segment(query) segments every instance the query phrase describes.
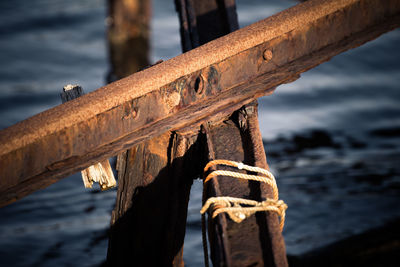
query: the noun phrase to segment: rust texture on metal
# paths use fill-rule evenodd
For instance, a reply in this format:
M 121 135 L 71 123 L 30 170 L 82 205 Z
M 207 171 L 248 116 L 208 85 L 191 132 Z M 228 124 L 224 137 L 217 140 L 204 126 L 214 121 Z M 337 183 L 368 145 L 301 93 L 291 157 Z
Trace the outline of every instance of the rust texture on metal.
M 286 252 L 283 238 L 281 234 L 277 214 L 259 212 L 238 224 L 229 219 L 225 214 L 218 215 L 216 219 L 208 219 L 208 226 L 209 239 L 211 244 L 211 256 L 214 266 L 287 266 Z M 257 110 L 257 103 L 253 102 L 233 114 L 230 120 L 221 123 L 208 126 L 205 131 L 207 136 L 208 159 L 227 159 L 268 169 L 261 135 L 258 127 Z M 259 201 L 272 197 L 272 189 L 257 182 L 240 180 L 229 177 L 220 176 L 213 179 L 211 183 L 206 185 L 206 197 L 227 196 L 251 199 Z M 230 167 L 218 167 L 218 169 L 232 170 Z
M 186 220 L 188 201 L 191 186 L 194 175 L 199 173 L 198 166 L 188 166 L 189 163 L 197 162 L 194 157 L 201 153 L 192 154 L 191 150 L 199 148 L 196 141 L 198 131 L 174 133 L 167 132 L 159 136 L 143 142 L 118 155 L 117 166 L 120 186 L 118 190 L 116 205 L 112 215 L 111 228 L 109 235 L 109 244 L 107 256 L 107 266 L 129 266 L 133 265 L 146 266 L 183 266 L 183 244 L 186 225 Z M 171 109 L 180 102 L 180 95 L 175 92 L 165 92 L 165 104 Z M 198 78 L 194 86 L 196 91 L 199 95 L 203 87 Z M 135 110 L 133 114 L 129 113 L 126 119 L 139 113 Z M 122 66 L 130 63 L 123 61 Z
M 92 188 L 93 182 L 98 182 L 102 191 L 116 186 L 116 183 L 112 169 L 108 159 L 106 159 L 91 166 L 85 169 L 81 172 L 82 177 L 85 188 Z M 63 90 L 60 94 L 62 103 L 64 103 L 77 98 L 84 95 L 83 88 L 78 85 L 73 85 L 69 84 L 69 85 L 64 86 Z
M 35 190 L 45 187 L 67 175 L 83 169 L 97 162 L 114 155 L 145 140 L 169 130 L 175 130 L 206 119 L 212 115 L 233 108 L 237 108 L 253 99 L 272 92 L 274 87 L 293 79 L 301 73 L 329 59 L 335 55 L 362 44 L 399 25 L 400 2 L 396 0 L 379 1 L 369 0 L 326 0 L 322 1 L 310 0 L 264 20 L 210 42 L 186 53 L 106 86 L 96 91 L 44 112 L 8 128 L 0 131 L 0 204 L 5 205 Z M 208 76 L 210 82 L 216 83 L 199 94 L 188 84 L 200 75 Z M 272 59 L 267 62 L 263 56 L 265 49 L 270 49 L 273 53 Z

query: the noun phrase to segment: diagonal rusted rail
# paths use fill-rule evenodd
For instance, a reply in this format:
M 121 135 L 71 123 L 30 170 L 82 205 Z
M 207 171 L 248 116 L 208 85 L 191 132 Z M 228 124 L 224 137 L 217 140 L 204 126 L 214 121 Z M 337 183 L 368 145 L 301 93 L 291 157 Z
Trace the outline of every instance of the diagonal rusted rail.
M 228 114 L 255 98 L 271 93 L 277 85 L 294 80 L 301 73 L 329 59 L 335 55 L 371 40 L 400 25 L 400 0 L 310 0 L 167 61 L 99 89 L 80 98 L 46 111 L 8 128 L 0 132 L 0 207 L 36 190 L 47 186 L 65 176 L 80 170 L 130 147 L 144 140 L 167 131 L 202 122 L 217 114 Z

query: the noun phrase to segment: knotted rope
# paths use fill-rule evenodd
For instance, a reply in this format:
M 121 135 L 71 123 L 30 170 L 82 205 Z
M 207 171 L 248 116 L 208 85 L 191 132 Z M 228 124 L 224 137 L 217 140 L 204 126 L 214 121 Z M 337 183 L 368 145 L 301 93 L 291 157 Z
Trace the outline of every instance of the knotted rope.
M 206 172 L 212 167 L 216 165 L 224 165 L 234 167 L 240 170 L 246 170 L 260 175 L 245 174 L 237 172 L 221 170 L 212 171 L 204 180 L 203 193 L 203 206 L 200 212 L 202 215 L 202 236 L 205 262 L 205 266 L 209 267 L 207 241 L 205 227 L 205 212 L 212 207 L 211 215 L 213 219 L 219 214 L 225 212 L 234 222 L 239 223 L 248 217 L 259 211 L 271 211 L 277 213 L 280 218 L 280 230 L 283 230 L 285 219 L 285 212 L 288 206 L 281 200 L 279 200 L 278 190 L 275 178 L 271 172 L 262 168 L 250 166 L 238 162 L 226 160 L 215 160 L 208 162 L 203 171 Z M 273 199 L 267 199 L 264 201 L 260 202 L 253 200 L 224 196 L 220 197 L 210 197 L 204 204 L 205 196 L 205 184 L 210 180 L 217 176 L 226 176 L 236 178 L 256 181 L 265 183 L 272 187 L 273 193 Z
M 271 172 L 262 168 L 246 165 L 242 163 L 226 160 L 213 160 L 208 163 L 204 169 L 204 172 L 208 171 L 212 166 L 219 165 L 224 165 L 238 168 L 240 170 L 245 170 L 264 175 L 265 176 L 246 174 L 232 171 L 218 170 L 211 172 L 204 180 L 204 184 L 216 176 L 225 176 L 248 180 L 252 180 L 265 183 L 272 187 L 273 193 L 273 199 L 267 199 L 264 201 L 260 202 L 253 200 L 229 197 L 213 197 L 208 199 L 204 204 L 200 212 L 203 214 L 212 206 L 212 218 L 215 218 L 219 214 L 224 212 L 227 213 L 232 220 L 238 223 L 242 222 L 246 218 L 259 211 L 269 211 L 276 212 L 280 217 L 280 229 L 283 230 L 285 218 L 285 212 L 288 206 L 281 200 L 279 200 L 278 190 L 275 178 Z
M 270 211 L 275 212 L 281 217 L 280 226 L 281 232 L 283 229 L 285 217 L 285 210 L 287 209 L 287 205 L 281 200 L 275 201 L 277 200 L 268 199 L 264 201 L 260 202 L 245 199 L 229 197 L 213 197 L 208 199 L 201 210 L 202 214 L 206 212 L 212 204 L 212 218 L 214 218 L 221 213 L 226 212 L 229 216 L 234 222 L 239 223 L 251 215 L 259 211 Z M 245 204 L 247 207 L 240 206 Z

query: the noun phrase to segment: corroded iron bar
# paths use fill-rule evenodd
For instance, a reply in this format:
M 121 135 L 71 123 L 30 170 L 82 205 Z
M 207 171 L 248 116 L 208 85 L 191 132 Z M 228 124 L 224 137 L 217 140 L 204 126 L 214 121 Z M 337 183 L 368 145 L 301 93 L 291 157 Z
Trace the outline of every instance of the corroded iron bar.
M 167 131 L 198 123 L 217 113 L 232 111 L 255 98 L 272 93 L 274 87 L 298 77 L 300 73 L 328 60 L 335 55 L 371 40 L 386 32 L 395 28 L 400 24 L 400 0 L 377 1 L 373 0 L 310 0 L 242 29 L 167 61 L 106 86 L 84 96 L 39 114 L 0 132 L 0 205 L 5 205 L 34 191 L 47 186 L 67 175 L 83 169 L 97 162 L 114 155 L 144 140 Z
M 81 172 L 82 177 L 85 188 L 92 188 L 93 182 L 98 182 L 102 190 L 108 189 L 116 186 L 116 181 L 110 164 L 108 159 L 98 163 L 87 168 Z M 83 88 L 78 85 L 65 85 L 60 95 L 63 103 L 67 102 L 73 99 L 75 99 L 83 95 L 84 95 Z

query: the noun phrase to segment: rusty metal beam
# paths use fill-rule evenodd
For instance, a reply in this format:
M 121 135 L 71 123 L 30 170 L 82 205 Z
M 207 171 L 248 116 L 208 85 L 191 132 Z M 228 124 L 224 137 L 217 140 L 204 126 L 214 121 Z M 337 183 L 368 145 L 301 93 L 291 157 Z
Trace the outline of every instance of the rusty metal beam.
M 274 86 L 296 79 L 300 73 L 328 60 L 335 55 L 364 43 L 400 25 L 400 2 L 396 0 L 379 1 L 373 0 L 310 0 L 271 17 L 213 41 L 170 60 L 101 88 L 94 92 L 39 114 L 0 132 L 0 206 L 4 205 L 55 182 L 59 179 L 118 153 L 144 140 L 162 133 L 206 120 L 215 113 L 229 113 L 255 98 L 272 93 Z

